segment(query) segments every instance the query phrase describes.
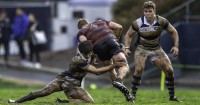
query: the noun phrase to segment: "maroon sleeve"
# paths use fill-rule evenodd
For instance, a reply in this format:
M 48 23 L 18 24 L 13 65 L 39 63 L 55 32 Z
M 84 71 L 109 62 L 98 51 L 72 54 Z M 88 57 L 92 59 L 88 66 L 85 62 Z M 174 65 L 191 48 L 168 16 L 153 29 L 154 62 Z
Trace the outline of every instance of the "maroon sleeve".
M 79 39 L 80 35 L 86 35 L 87 29 L 85 28 L 81 30 L 80 30 L 77 35 L 77 39 L 80 43 Z

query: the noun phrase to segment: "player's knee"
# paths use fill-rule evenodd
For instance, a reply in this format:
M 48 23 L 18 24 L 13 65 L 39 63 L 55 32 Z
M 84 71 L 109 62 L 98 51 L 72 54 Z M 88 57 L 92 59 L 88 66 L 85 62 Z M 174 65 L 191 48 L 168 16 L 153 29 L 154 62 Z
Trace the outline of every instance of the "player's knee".
M 94 103 L 94 100 L 91 98 L 86 101 L 88 103 Z
M 126 58 L 120 58 L 116 60 L 115 61 L 127 63 L 127 62 Z
M 143 66 L 136 66 L 135 69 L 135 71 L 140 72 L 142 72 L 144 68 Z
M 118 61 L 127 63 L 127 60 L 124 54 L 123 53 L 119 53 L 119 54 L 113 56 L 112 58 L 114 61 Z
M 83 100 L 87 103 L 94 103 L 94 99 L 90 96 L 83 96 L 82 99 Z
M 170 66 L 166 66 L 165 69 L 167 74 L 165 74 L 169 77 L 173 77 L 173 68 Z
M 135 69 L 135 73 L 133 74 L 138 75 L 142 75 L 143 69 L 145 68 L 141 67 L 136 67 Z

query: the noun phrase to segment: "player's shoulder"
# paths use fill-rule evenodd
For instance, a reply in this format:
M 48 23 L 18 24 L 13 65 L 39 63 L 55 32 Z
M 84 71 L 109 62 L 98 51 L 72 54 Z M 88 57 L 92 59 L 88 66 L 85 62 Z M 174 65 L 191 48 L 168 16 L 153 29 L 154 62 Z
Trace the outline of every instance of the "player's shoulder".
M 78 68 L 85 69 L 90 65 L 89 62 L 91 61 L 89 61 L 82 56 L 82 55 L 78 53 L 75 57 L 72 58 L 72 63 L 70 64 L 76 65 Z
M 142 24 L 142 22 L 141 17 L 136 19 L 132 22 L 132 27 L 134 27 L 134 29 L 138 30 L 139 28 Z
M 156 15 L 157 19 L 159 23 L 163 23 L 164 21 L 164 23 L 168 20 L 166 18 L 159 15 Z
M 131 23 L 135 24 L 139 24 L 141 22 L 141 18 L 138 18 L 136 19 Z
M 156 14 L 157 20 L 157 21 L 165 30 L 167 28 L 170 23 L 169 23 L 167 19 L 161 16 L 157 15 Z
M 84 59 L 78 54 L 72 58 L 72 61 L 75 63 L 81 63 L 85 62 L 85 59 Z

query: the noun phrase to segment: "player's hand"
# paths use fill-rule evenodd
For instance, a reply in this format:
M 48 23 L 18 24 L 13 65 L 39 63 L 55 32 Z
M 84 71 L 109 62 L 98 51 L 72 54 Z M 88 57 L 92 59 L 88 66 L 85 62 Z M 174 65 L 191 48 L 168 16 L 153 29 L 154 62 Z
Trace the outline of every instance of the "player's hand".
M 129 54 L 132 52 L 128 49 L 124 49 L 124 53 L 126 57 L 129 57 Z
M 175 46 L 171 48 L 170 52 L 172 52 L 173 56 L 176 57 L 178 55 L 179 51 L 178 47 L 176 46 Z
M 115 62 L 114 65 L 115 68 L 122 67 L 122 66 L 126 66 L 126 63 L 124 62 Z
M 92 58 L 92 62 L 94 65 L 98 65 L 99 64 L 99 60 L 96 54 L 93 54 L 91 60 Z

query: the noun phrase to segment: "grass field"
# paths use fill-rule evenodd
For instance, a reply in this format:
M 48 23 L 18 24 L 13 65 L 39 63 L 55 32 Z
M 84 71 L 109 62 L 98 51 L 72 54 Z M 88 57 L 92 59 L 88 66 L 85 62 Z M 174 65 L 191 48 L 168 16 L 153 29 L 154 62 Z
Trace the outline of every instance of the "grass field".
M 178 97 L 183 101 L 182 103 L 172 102 L 168 101 L 168 95 L 167 91 L 161 92 L 159 90 L 155 90 L 139 89 L 137 96 L 137 98 L 136 103 L 130 103 L 126 102 L 124 97 L 123 96 L 117 89 L 113 88 L 99 88 L 95 90 L 87 89 L 87 90 L 91 95 L 94 99 L 95 101 L 94 105 L 132 105 L 130 104 L 139 105 L 200 105 L 200 94 L 199 90 L 193 90 L 179 89 L 178 88 L 176 92 Z M 0 80 L 0 105 L 9 105 L 7 102 L 8 99 L 16 99 L 32 91 L 35 91 L 42 88 L 41 86 L 31 86 L 31 87 L 20 85 L 15 84 L 8 82 L 7 82 Z M 62 98 L 66 98 L 63 92 L 59 92 L 50 95 L 46 97 L 36 99 L 32 101 L 26 102 L 20 105 L 58 105 L 58 103 L 55 103 L 55 99 L 58 97 Z M 93 105 L 91 104 L 80 104 L 83 105 Z M 68 105 L 72 105 L 74 104 L 70 104 Z

